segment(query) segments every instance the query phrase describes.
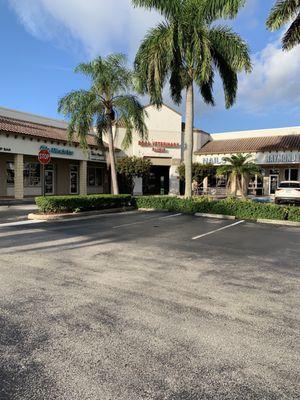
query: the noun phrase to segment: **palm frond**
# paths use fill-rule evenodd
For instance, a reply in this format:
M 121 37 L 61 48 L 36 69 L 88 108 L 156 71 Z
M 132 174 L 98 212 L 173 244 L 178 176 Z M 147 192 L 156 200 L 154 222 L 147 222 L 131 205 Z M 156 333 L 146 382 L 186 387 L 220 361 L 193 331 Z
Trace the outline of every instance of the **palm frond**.
M 231 28 L 223 26 L 215 26 L 208 31 L 209 38 L 211 45 L 213 51 L 222 55 L 222 56 L 226 61 L 235 71 L 239 72 L 243 70 L 247 72 L 252 72 L 252 67 L 249 48 L 245 41 L 241 39 L 239 35 L 233 32 Z
M 299 13 L 295 20 L 291 25 L 287 32 L 285 34 L 283 38 L 283 49 L 286 50 L 290 50 L 295 46 L 300 44 L 300 11 Z
M 144 94 L 147 93 L 150 95 L 150 103 L 158 106 L 162 106 L 162 92 L 167 78 L 169 74 L 172 61 L 173 49 L 173 35 L 172 26 L 167 23 L 162 23 L 150 30 L 142 42 L 135 59 L 134 65 L 139 88 L 140 92 Z
M 210 23 L 219 19 L 230 19 L 235 18 L 241 8 L 245 5 L 245 0 L 196 0 L 196 3 L 200 3 L 202 7 L 203 18 L 209 23 Z
M 116 125 L 120 124 L 125 126 L 126 132 L 122 145 L 122 147 L 126 149 L 132 142 L 132 135 L 134 131 L 139 135 L 141 139 L 147 138 L 148 130 L 145 121 L 145 117 L 147 117 L 147 114 L 144 108 L 136 96 L 132 95 L 122 95 L 115 98 L 113 102 L 113 105 L 116 111 L 117 117 Z
M 87 148 L 87 136 L 90 132 L 92 128 L 93 124 L 93 117 L 95 112 L 96 100 L 95 93 L 84 90 L 80 90 L 71 92 L 59 100 L 58 111 L 70 119 L 70 123 L 68 129 L 68 140 L 71 141 L 73 140 L 75 135 L 79 138 L 80 143 L 83 148 Z
M 288 22 L 293 18 L 299 13 L 300 4 L 300 0 L 278 0 L 275 4 L 271 11 L 266 23 L 268 28 L 271 30 L 276 30 L 280 28 Z
M 182 1 L 180 0 L 132 0 L 133 5 L 136 7 L 143 7 L 149 10 L 155 10 L 162 14 L 164 17 L 168 18 L 173 17 L 179 14 L 180 12 L 181 5 Z

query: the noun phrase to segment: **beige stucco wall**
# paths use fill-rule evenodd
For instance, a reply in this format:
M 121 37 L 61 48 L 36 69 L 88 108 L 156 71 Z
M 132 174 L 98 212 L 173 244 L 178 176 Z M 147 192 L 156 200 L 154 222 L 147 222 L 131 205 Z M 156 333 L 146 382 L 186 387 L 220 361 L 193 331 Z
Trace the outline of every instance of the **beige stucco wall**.
M 148 141 L 166 142 L 177 143 L 181 144 L 182 124 L 182 116 L 175 111 L 164 105 L 159 110 L 154 106 L 149 106 L 145 108 L 148 115 L 146 119 L 146 123 L 148 130 Z M 181 158 L 182 154 L 182 148 L 167 148 L 165 153 L 158 153 L 153 151 L 151 147 L 143 147 L 138 144 L 141 139 L 137 133 L 133 133 L 133 142 L 131 146 L 120 153 L 116 156 L 121 157 L 126 155 L 130 156 L 134 155 L 139 157 L 174 158 Z M 119 128 L 115 133 L 115 146 L 122 149 L 122 143 L 125 133 L 125 129 Z
M 226 132 L 216 133 L 210 135 L 213 140 L 224 140 L 228 139 L 247 138 L 259 137 L 278 136 L 296 135 L 300 135 L 300 125 L 295 127 L 287 127 L 270 129 L 250 130 L 230 132 Z

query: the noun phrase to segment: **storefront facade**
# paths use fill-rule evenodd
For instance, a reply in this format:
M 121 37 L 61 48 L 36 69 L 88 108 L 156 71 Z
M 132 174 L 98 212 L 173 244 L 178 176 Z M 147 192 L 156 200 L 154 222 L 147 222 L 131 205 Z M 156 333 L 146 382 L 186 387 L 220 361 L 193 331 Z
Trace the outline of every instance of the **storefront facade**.
M 210 135 L 210 140 L 201 148 L 195 152 L 195 157 L 196 161 L 204 164 L 211 164 L 217 167 L 225 163 L 223 157 L 229 157 L 236 153 L 252 154 L 252 160 L 260 167 L 260 174 L 250 177 L 244 184 L 245 192 L 250 196 L 273 196 L 280 181 L 300 181 L 300 127 L 240 132 L 223 133 Z M 227 180 L 219 178 L 222 182 L 220 185 L 226 186 Z
M 93 134 L 88 137 L 89 150 L 83 151 L 76 140 L 71 146 L 67 140 L 67 123 L 11 110 L 0 108 L 0 197 L 19 198 L 41 196 L 43 179 L 42 169 L 38 161 L 39 150 L 48 149 L 51 154 L 51 161 L 44 169 L 44 190 L 46 195 L 93 194 L 110 193 L 110 181 L 105 152 L 98 149 Z M 279 182 L 286 180 L 300 180 L 300 127 L 212 134 L 194 129 L 194 162 L 213 165 L 217 167 L 224 163 L 223 157 L 239 153 L 251 154 L 253 161 L 260 166 L 260 174 L 249 178 L 244 184 L 246 194 L 256 196 L 273 196 Z M 180 189 L 178 167 L 184 160 L 184 127 L 181 114 L 164 104 L 159 110 L 153 106 L 145 107 L 148 138 L 141 138 L 134 132 L 132 144 L 126 150 L 121 150 L 126 129 L 120 127 L 114 130 L 115 147 L 117 158 L 128 156 L 142 157 L 151 161 L 152 165 L 150 176 L 146 179 L 136 178 L 134 190 L 135 194 L 163 195 L 179 195 Z M 218 177 L 214 174 L 203 181 L 203 189 L 212 188 L 226 194 L 228 177 Z
M 0 109 L 0 197 L 21 199 L 25 197 L 34 197 L 42 194 L 42 168 L 38 160 L 38 152 L 43 149 L 48 149 L 51 155 L 51 162 L 45 166 L 44 175 L 44 190 L 46 195 L 59 195 L 105 193 L 109 191 L 109 183 L 105 156 L 93 143 L 94 138 L 89 138 L 89 148 L 86 152 L 81 150 L 77 142 L 70 146 L 67 141 L 67 125 L 62 122 L 5 109 Z
M 184 159 L 184 126 L 182 123 L 182 115 L 168 106 L 164 105 L 159 110 L 153 106 L 144 107 L 147 113 L 146 123 L 148 130 L 148 138 L 141 139 L 134 133 L 132 144 L 129 148 L 120 152 L 117 157 L 131 156 L 135 156 L 149 159 L 152 163 L 152 167 L 150 177 L 144 180 L 139 178 L 135 180 L 135 186 L 134 190 L 135 194 L 168 195 L 166 194 L 176 195 L 180 194 L 180 184 L 179 175 L 177 169 Z M 195 150 L 207 140 L 208 134 L 195 129 L 194 134 Z M 115 132 L 115 143 L 116 147 L 121 148 L 125 133 L 125 129 L 119 128 Z

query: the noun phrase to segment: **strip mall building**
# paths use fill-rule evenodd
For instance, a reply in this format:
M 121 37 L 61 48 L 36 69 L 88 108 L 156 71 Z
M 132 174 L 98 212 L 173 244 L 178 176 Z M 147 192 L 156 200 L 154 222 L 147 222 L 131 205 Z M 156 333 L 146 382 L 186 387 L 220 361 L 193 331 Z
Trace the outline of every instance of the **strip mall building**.
M 89 150 L 81 151 L 78 141 L 70 145 L 67 140 L 67 123 L 59 121 L 4 108 L 0 108 L 0 197 L 10 197 L 19 199 L 40 195 L 42 191 L 41 167 L 38 161 L 38 154 L 41 149 L 49 149 L 51 156 L 51 163 L 45 167 L 45 195 L 109 193 L 110 183 L 105 154 L 97 146 L 93 135 L 88 135 Z M 194 161 L 217 166 L 223 164 L 223 157 L 238 153 L 251 153 L 255 161 L 261 168 L 261 175 L 250 178 L 248 194 L 269 196 L 273 194 L 280 180 L 300 180 L 300 127 L 252 131 L 211 134 L 195 129 L 194 134 Z M 159 110 L 149 105 L 146 109 L 148 115 L 147 120 L 149 135 L 147 140 L 142 140 L 135 134 L 132 145 L 125 151 L 120 149 L 125 132 L 121 127 L 115 131 L 115 142 L 117 157 L 132 156 L 144 157 L 151 160 L 152 166 L 150 177 L 145 182 L 141 179 L 136 180 L 135 190 L 136 194 L 180 194 L 180 185 L 177 170 L 184 157 L 184 127 L 181 114 L 166 106 Z M 211 176 L 203 182 L 205 187 L 217 187 L 221 188 L 226 186 L 226 178 L 218 178 Z

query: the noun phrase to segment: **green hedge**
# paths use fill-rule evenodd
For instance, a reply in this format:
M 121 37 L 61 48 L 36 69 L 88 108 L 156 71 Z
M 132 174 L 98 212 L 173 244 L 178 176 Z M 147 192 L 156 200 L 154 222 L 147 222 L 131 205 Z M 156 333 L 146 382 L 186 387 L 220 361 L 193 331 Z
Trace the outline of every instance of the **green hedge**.
M 273 204 L 252 202 L 251 200 L 241 200 L 230 198 L 222 200 L 213 200 L 208 197 L 202 197 L 190 199 L 183 199 L 174 197 L 162 196 L 147 196 L 145 197 L 136 197 L 135 201 L 137 208 L 152 208 L 161 210 L 165 210 L 177 212 L 192 213 L 210 213 L 228 215 L 232 215 L 242 219 L 269 219 L 284 220 L 288 218 L 288 214 L 292 208 L 293 212 L 293 220 L 298 220 L 295 218 L 300 218 L 300 209 L 289 207 L 284 207 Z
M 132 195 L 120 195 L 116 196 L 112 195 L 81 195 L 79 196 L 61 196 L 41 197 L 37 197 L 35 200 L 40 212 L 45 213 L 54 213 L 75 212 L 107 209 L 114 208 L 120 208 L 130 206 L 132 202 Z
M 294 206 L 290 206 L 289 208 L 288 206 L 288 218 L 290 221 L 299 222 L 300 222 L 300 206 L 298 207 Z

